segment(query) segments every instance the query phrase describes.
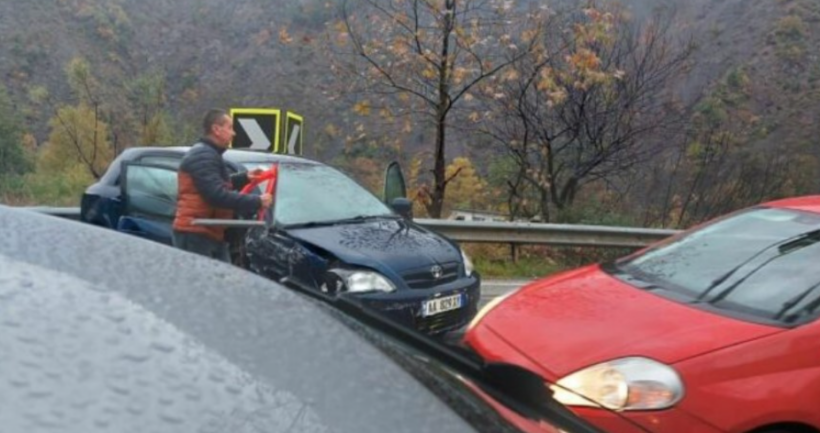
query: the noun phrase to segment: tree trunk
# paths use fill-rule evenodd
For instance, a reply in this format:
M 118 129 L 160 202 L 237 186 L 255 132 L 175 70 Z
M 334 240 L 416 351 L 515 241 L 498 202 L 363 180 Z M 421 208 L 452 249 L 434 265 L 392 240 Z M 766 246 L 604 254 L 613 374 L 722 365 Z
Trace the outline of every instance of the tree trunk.
M 436 136 L 434 170 L 434 187 L 430 205 L 427 208 L 431 218 L 437 219 L 441 218 L 448 179 L 446 179 L 445 151 L 446 135 L 446 119 L 450 106 L 449 70 L 450 38 L 454 28 L 456 0 L 447 0 L 445 6 L 447 12 L 442 33 L 441 60 L 438 73 L 439 82 L 438 103 L 436 110 Z
M 551 201 L 550 196 L 550 191 L 545 189 L 540 189 L 540 206 L 542 222 L 545 223 L 549 223 L 551 218 L 550 213 L 550 205 Z
M 445 196 L 446 188 L 445 143 L 446 133 L 445 123 L 443 118 L 439 116 L 436 127 L 436 148 L 433 175 L 434 173 L 434 188 L 430 204 L 427 208 L 431 218 L 440 219 L 442 213 Z

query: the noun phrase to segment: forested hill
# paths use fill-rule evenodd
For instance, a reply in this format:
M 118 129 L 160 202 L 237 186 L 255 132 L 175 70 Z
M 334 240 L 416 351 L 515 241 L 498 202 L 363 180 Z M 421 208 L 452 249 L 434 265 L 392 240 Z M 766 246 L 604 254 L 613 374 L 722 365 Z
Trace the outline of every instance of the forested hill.
M 326 40 L 341 31 L 337 21 L 340 2 L 323 0 L 139 0 L 56 0 L 0 3 L 0 76 L 18 120 L 20 141 L 31 151 L 44 148 L 53 136 L 58 110 L 84 102 L 96 107 L 106 128 L 106 143 L 113 153 L 127 146 L 146 144 L 184 144 L 197 136 L 200 114 L 209 107 L 274 106 L 300 112 L 307 119 L 307 155 L 335 162 L 352 171 L 369 186 L 377 184 L 384 158 L 396 156 L 412 167 L 415 155 L 419 185 L 431 170 L 430 147 L 435 135 L 429 123 L 415 123 L 405 135 L 397 135 L 395 125 L 361 118 L 379 111 L 360 102 L 370 96 L 340 92 L 348 78 L 332 67 Z M 674 150 L 664 149 L 647 161 L 599 184 L 574 180 L 593 196 L 617 192 L 615 202 L 643 206 L 664 201 L 661 209 L 629 217 L 635 223 L 683 224 L 721 210 L 717 193 L 739 197 L 728 207 L 776 196 L 817 191 L 820 124 L 820 16 L 820 3 L 814 0 L 624 0 L 633 23 L 650 21 L 658 9 L 676 10 L 671 32 L 682 41 L 691 35 L 696 45 L 681 76 L 669 85 L 686 108 L 681 117 L 696 128 L 684 132 Z M 479 200 L 454 199 L 453 206 L 492 207 L 510 212 L 510 169 L 488 164 L 505 149 L 493 150 L 472 136 L 463 118 L 454 117 L 448 137 L 447 165 L 466 164 L 459 156 L 470 162 L 470 182 L 493 191 Z M 66 178 L 74 189 L 46 194 L 36 180 L 26 180 L 27 197 L 45 197 L 57 201 L 90 180 L 78 170 Z M 562 209 L 563 204 L 543 199 L 534 189 L 534 197 L 515 209 L 553 219 L 546 206 Z M 549 6 L 560 9 L 578 2 L 539 2 L 514 2 L 523 8 Z M 402 140 L 401 152 L 385 156 L 381 141 Z M 470 194 L 470 189 L 455 181 L 452 194 Z M 664 198 L 655 197 L 651 192 L 665 191 Z M 663 144 L 663 136 L 646 138 Z M 81 123 L 83 112 L 73 113 Z M 561 218 L 576 218 L 565 212 Z

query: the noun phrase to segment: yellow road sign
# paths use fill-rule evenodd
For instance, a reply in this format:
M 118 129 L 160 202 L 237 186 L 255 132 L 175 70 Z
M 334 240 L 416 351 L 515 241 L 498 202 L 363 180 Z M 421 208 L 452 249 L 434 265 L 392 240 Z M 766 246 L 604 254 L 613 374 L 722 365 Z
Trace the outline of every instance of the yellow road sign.
M 277 153 L 281 153 L 280 142 L 281 109 L 241 108 L 232 108 L 230 111 L 236 136 L 231 144 L 231 148 L 265 151 Z

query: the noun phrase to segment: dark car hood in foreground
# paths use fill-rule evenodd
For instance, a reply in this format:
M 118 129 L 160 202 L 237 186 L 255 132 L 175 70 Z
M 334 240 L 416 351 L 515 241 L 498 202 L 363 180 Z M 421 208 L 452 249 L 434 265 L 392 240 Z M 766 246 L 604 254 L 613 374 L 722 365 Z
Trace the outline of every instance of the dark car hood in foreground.
M 0 373 L 0 421 L 4 432 L 249 432 L 360 432 L 473 431 L 466 422 L 399 366 L 324 308 L 263 278 L 227 265 L 146 241 L 78 223 L 0 207 L 0 351 L 3 357 Z
M 288 230 L 289 234 L 297 239 L 324 249 L 346 263 L 378 269 L 385 265 L 394 271 L 399 272 L 422 267 L 454 262 L 459 263 L 461 259 L 460 251 L 443 237 L 402 219 L 381 219 L 366 222 Z

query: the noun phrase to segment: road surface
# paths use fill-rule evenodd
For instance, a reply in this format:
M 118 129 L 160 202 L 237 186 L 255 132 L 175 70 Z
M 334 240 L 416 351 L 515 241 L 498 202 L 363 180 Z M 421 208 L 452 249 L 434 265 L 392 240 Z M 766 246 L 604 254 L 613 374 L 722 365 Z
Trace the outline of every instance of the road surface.
M 518 288 L 530 282 L 530 280 L 486 280 L 482 282 L 481 291 L 481 299 L 479 303 L 479 308 L 483 307 L 487 303 L 494 298 L 509 292 L 510 291 Z

